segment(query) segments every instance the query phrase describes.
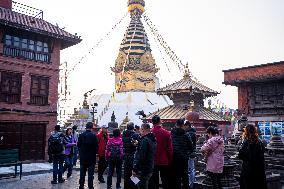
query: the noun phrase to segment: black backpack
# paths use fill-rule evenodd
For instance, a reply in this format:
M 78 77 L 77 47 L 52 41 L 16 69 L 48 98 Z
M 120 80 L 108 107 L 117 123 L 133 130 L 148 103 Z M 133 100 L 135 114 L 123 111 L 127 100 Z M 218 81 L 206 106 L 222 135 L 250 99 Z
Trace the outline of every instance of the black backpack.
M 116 145 L 112 145 L 110 149 L 110 160 L 114 161 L 118 161 L 122 159 L 121 158 L 120 145 L 118 144 L 114 144 Z
M 52 134 L 48 140 L 48 145 L 49 143 L 48 150 L 49 153 L 54 155 L 62 153 L 62 152 L 64 149 L 63 143 L 62 140 L 62 136 L 59 134 L 55 136 L 53 135 Z

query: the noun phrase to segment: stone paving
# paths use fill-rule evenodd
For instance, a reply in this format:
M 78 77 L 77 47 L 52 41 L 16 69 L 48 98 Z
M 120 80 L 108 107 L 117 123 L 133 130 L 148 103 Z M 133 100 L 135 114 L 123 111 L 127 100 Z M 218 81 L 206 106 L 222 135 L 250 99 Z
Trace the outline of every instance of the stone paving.
M 0 188 L 3 189 L 78 189 L 79 173 L 79 171 L 73 171 L 73 173 L 71 177 L 67 179 L 64 183 L 60 184 L 53 185 L 49 182 L 52 180 L 52 173 L 40 174 L 37 175 L 23 176 L 21 181 L 17 175 L 17 178 L 1 179 L 0 182 Z M 100 184 L 97 180 L 97 174 L 95 174 L 94 184 L 94 188 L 97 189 L 106 189 L 107 187 L 106 183 L 102 184 Z M 113 186 L 115 186 L 116 181 L 116 177 L 113 177 Z M 85 188 L 87 189 L 87 175 L 86 177 Z M 123 178 L 122 180 L 121 186 L 123 189 Z M 106 175 L 104 175 L 105 181 L 106 179 Z M 115 187 L 112 188 L 115 189 Z

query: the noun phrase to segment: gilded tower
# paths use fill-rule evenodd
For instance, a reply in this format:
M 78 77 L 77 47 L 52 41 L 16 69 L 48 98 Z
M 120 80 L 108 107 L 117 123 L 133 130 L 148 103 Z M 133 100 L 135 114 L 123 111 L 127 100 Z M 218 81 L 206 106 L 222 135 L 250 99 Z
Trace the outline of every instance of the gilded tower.
M 141 16 L 143 13 L 145 4 L 144 0 L 128 0 L 128 10 L 131 16 L 131 20 L 120 46 L 119 53 L 115 63 L 115 67 L 110 68 L 115 74 L 115 82 L 116 92 L 128 92 L 132 91 L 149 92 L 154 92 L 155 90 L 157 79 L 155 74 L 160 70 L 157 67 L 154 59 L 152 55 L 150 46 L 149 41 L 144 28 L 143 24 L 141 20 Z

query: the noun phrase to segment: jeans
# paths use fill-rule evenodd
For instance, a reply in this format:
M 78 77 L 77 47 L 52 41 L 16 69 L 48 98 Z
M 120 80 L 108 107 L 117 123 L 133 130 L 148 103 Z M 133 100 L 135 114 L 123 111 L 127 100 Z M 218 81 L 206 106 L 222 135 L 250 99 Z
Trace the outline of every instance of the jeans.
M 222 189 L 221 182 L 221 173 L 214 173 L 207 171 L 207 173 L 211 179 L 213 187 L 213 189 Z
M 61 155 L 54 155 L 53 158 L 53 181 L 61 181 L 63 180 L 62 176 L 63 172 L 63 166 L 64 158 L 64 154 L 59 154 Z
M 67 177 L 68 175 L 68 177 L 72 175 L 72 169 L 73 165 L 72 164 L 72 159 L 73 161 L 72 155 L 66 155 L 65 158 L 65 163 L 63 169 L 63 175 L 65 171 L 68 170 Z
M 86 172 L 88 169 L 88 188 L 90 189 L 94 189 L 93 183 L 94 175 L 95 166 L 95 162 L 91 163 L 81 162 L 80 160 L 80 174 L 79 185 L 79 189 L 83 189 L 84 188 Z
M 194 185 L 195 180 L 196 182 L 195 175 L 195 158 L 189 158 L 188 163 L 188 169 L 189 183 L 190 189 L 193 189 Z
M 154 167 L 153 174 L 150 179 L 149 182 L 149 188 L 152 189 L 159 189 L 159 171 L 160 173 L 161 180 L 162 182 L 162 188 L 165 189 L 170 189 L 170 182 L 169 182 L 171 178 L 169 178 L 169 171 L 170 166 L 166 165 L 155 165 Z
M 73 157 L 73 161 L 72 159 L 73 163 L 72 161 L 73 166 L 76 166 L 77 161 L 78 157 L 78 147 L 76 146 L 73 147 L 74 152 Z
M 126 154 L 124 157 L 124 189 L 135 189 L 137 188 L 133 182 L 131 181 L 130 177 L 132 176 L 133 164 L 134 155 L 130 154 Z
M 109 168 L 108 172 L 107 181 L 107 188 L 110 189 L 112 185 L 112 178 L 114 171 L 115 168 L 116 170 L 117 177 L 116 188 L 119 188 L 120 187 L 122 171 L 122 160 L 117 161 L 113 161 L 109 160 L 108 163 Z
M 103 174 L 106 169 L 108 165 L 108 162 L 106 161 L 104 156 L 99 156 L 98 165 L 98 180 L 103 179 Z
M 139 176 L 140 182 L 138 184 L 138 189 L 148 189 L 149 181 L 150 177 L 151 179 L 152 173 L 148 173 L 150 174 L 147 174 Z

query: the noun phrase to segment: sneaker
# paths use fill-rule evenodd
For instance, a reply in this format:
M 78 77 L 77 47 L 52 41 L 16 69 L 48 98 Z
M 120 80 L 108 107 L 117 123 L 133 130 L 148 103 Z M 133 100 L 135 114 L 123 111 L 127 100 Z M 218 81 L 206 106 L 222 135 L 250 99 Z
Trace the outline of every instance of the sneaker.
M 57 184 L 57 181 L 52 180 L 51 183 L 52 184 Z
M 65 181 L 65 179 L 60 180 L 57 182 L 61 183 L 64 183 Z

